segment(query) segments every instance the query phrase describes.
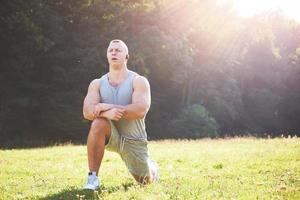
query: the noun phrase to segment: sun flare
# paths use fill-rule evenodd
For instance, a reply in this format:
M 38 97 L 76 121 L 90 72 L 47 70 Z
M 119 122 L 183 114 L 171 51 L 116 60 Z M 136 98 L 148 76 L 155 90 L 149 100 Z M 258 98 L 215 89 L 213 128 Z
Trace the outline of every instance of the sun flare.
M 299 22 L 300 22 L 300 14 L 299 10 L 300 6 L 300 1 L 298 0 L 219 0 L 218 3 L 220 4 L 228 2 L 233 2 L 234 6 L 234 9 L 238 12 L 240 16 L 245 17 L 250 17 L 263 12 L 274 11 L 279 11 L 283 13 L 286 16 Z

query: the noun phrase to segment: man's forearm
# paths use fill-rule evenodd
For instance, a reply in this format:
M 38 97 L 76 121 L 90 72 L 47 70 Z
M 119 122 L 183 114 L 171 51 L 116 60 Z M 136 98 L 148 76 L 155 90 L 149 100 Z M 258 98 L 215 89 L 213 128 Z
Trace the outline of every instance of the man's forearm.
M 84 118 L 91 121 L 94 120 L 95 117 L 94 116 L 93 112 L 95 108 L 95 105 L 88 105 L 84 106 L 83 110 L 83 114 Z
M 83 112 L 84 118 L 92 121 L 93 120 L 97 117 L 95 111 L 96 111 L 101 114 L 101 113 L 106 111 L 114 107 L 115 105 L 112 104 L 100 103 L 96 105 L 93 105 L 91 104 L 84 107 Z
M 128 104 L 130 105 L 123 106 L 115 105 L 116 107 L 123 108 L 125 111 L 123 116 L 122 117 L 123 119 L 132 120 L 139 119 L 143 118 L 146 114 L 148 110 L 145 106 L 138 104 Z
M 106 111 L 102 111 L 98 117 L 100 117 L 104 118 L 109 119 L 107 115 L 108 111 L 107 109 Z
M 107 116 L 109 110 L 113 108 L 118 108 L 123 109 L 125 110 L 123 115 L 122 117 L 123 119 L 132 120 L 139 119 L 143 118 L 146 114 L 148 110 L 148 108 L 144 108 L 146 107 L 137 103 L 135 104 L 130 104 L 125 106 L 119 105 L 110 104 L 106 104 L 106 110 L 101 111 L 98 117 L 109 118 L 108 115 Z

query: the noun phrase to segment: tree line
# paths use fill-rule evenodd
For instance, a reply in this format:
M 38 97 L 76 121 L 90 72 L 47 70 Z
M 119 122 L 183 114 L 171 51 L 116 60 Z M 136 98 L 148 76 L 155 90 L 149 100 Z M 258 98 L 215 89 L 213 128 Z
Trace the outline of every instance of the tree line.
M 0 140 L 2 145 L 29 143 L 34 140 L 49 141 L 85 141 L 90 123 L 82 118 L 82 104 L 90 81 L 106 73 L 108 69 L 106 50 L 110 40 L 118 38 L 126 42 L 129 48 L 130 59 L 128 64 L 129 68 L 147 77 L 151 85 L 152 97 L 152 105 L 147 117 L 147 128 L 149 139 L 170 138 L 193 138 L 235 136 L 235 135 L 276 136 L 283 134 L 298 135 L 300 128 L 300 26 L 298 22 L 287 18 L 279 12 L 262 13 L 251 18 L 241 18 L 231 9 L 232 5 L 218 5 L 217 1 L 199 0 L 184 1 L 158 0 L 74 0 L 70 1 L 54 0 L 34 0 L 28 1 L 12 0 L 1 3 L 0 14 L 0 67 Z

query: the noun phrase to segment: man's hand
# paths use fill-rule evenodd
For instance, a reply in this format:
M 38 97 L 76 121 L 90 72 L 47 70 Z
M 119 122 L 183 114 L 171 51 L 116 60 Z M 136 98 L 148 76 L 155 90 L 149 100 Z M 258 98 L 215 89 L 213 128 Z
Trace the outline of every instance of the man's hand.
M 121 119 L 124 114 L 125 110 L 126 109 L 121 108 L 117 108 L 115 107 L 113 108 L 112 108 L 104 112 L 101 112 L 100 115 L 102 117 L 104 117 L 108 119 L 117 121 Z
M 114 106 L 113 104 L 99 103 L 94 107 L 93 113 L 94 117 L 94 118 L 99 117 L 100 117 L 100 113 L 108 110 L 114 107 Z

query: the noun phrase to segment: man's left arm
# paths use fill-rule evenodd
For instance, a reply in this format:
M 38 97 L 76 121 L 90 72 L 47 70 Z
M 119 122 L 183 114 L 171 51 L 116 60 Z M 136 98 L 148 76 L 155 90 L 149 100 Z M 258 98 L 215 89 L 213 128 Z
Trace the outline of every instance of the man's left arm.
M 145 77 L 141 76 L 137 76 L 133 81 L 133 86 L 132 103 L 128 105 L 122 107 L 125 111 L 123 116 L 122 117 L 123 119 L 132 120 L 144 118 L 148 111 L 150 107 L 151 103 L 151 97 L 150 86 L 148 81 Z

